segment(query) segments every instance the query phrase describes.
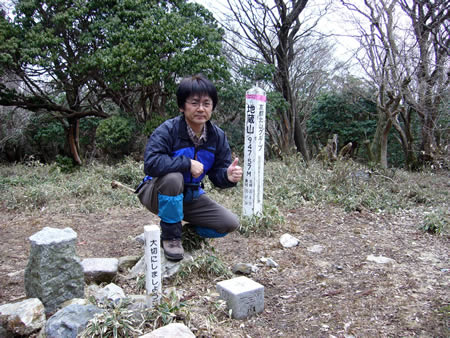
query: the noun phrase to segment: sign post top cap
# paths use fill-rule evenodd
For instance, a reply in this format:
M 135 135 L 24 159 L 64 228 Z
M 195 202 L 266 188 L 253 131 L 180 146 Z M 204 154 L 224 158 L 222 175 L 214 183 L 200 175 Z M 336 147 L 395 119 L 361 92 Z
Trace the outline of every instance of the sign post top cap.
M 151 225 L 145 226 L 144 227 L 144 231 L 159 231 L 160 229 L 158 225 L 154 224 Z

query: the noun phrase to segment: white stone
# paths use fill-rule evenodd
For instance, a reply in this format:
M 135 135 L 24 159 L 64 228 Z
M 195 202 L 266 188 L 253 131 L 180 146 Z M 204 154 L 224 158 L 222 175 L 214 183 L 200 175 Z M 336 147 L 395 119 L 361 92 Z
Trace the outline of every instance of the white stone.
M 236 274 L 237 273 L 246 274 L 250 274 L 253 272 L 257 272 L 258 270 L 259 269 L 255 266 L 249 263 L 236 263 L 232 268 L 232 272 Z
M 127 277 L 129 279 L 133 279 L 145 273 L 145 258 L 143 255 L 136 264 L 131 268 L 129 273 Z
M 299 244 L 299 240 L 291 235 L 289 234 L 283 234 L 280 238 L 280 242 L 283 247 L 288 248 L 297 246 Z
M 87 258 L 83 259 L 81 263 L 83 268 L 85 280 L 87 283 L 94 282 L 101 283 L 103 282 L 110 283 L 117 274 L 118 270 L 119 262 L 117 258 Z
M 88 305 L 89 303 L 87 299 L 78 298 L 74 298 L 72 299 L 67 301 L 63 303 L 62 303 L 60 307 L 63 308 L 73 304 L 82 305 Z
M 368 261 L 371 261 L 376 263 L 381 264 L 395 263 L 395 260 L 392 259 L 387 257 L 381 256 L 368 255 L 367 258 Z
M 259 260 L 267 266 L 276 268 L 277 266 L 278 268 L 278 263 L 276 263 L 273 259 L 264 257 L 263 257 Z
M 141 336 L 138 338 L 167 338 L 171 337 L 184 338 L 190 338 L 195 336 L 188 327 L 183 324 L 179 323 L 172 323 L 165 326 L 155 330 L 151 332 Z
M 277 268 L 279 266 L 278 263 L 276 263 L 273 259 L 269 258 L 268 258 L 266 262 L 266 264 L 267 266 Z
M 166 259 L 164 255 L 161 256 L 161 274 L 163 279 L 170 278 L 176 274 L 180 268 L 182 262 L 190 262 L 195 261 L 193 257 L 189 252 L 185 252 L 183 260 L 177 262 L 171 261 Z M 130 271 L 127 277 L 128 279 L 132 279 L 144 274 L 146 268 L 145 261 L 145 257 L 143 256 Z
M 236 319 L 243 319 L 255 314 L 260 313 L 264 310 L 264 286 L 244 276 L 242 276 L 217 283 L 216 288 L 219 293 L 221 298 L 226 301 L 228 309 L 232 309 L 232 317 Z
M 130 303 L 127 307 L 127 309 L 133 312 L 136 319 L 140 320 L 142 318 L 139 318 L 141 311 L 143 311 L 148 308 L 147 303 L 147 296 L 145 295 L 127 295 L 126 299 L 130 301 Z
M 118 259 L 119 271 L 126 271 L 136 265 L 136 264 L 139 260 L 142 257 L 140 256 L 123 256 Z
M 7 304 L 0 306 L 0 323 L 6 330 L 18 335 L 27 336 L 36 331 L 41 329 L 45 324 L 46 319 L 44 306 L 38 298 L 31 298 L 17 303 Z
M 103 288 L 97 291 L 94 295 L 95 298 L 100 302 L 110 301 L 115 302 L 123 298 L 125 298 L 125 294 L 122 288 L 113 283 L 110 283 Z
M 314 253 L 321 253 L 323 250 L 324 249 L 322 245 L 314 245 L 312 246 L 307 248 L 307 251 Z
M 70 241 L 75 241 L 77 237 L 76 233 L 73 229 L 69 228 L 59 229 L 58 228 L 44 227 L 42 230 L 29 237 L 32 244 L 37 245 L 47 245 L 65 242 Z

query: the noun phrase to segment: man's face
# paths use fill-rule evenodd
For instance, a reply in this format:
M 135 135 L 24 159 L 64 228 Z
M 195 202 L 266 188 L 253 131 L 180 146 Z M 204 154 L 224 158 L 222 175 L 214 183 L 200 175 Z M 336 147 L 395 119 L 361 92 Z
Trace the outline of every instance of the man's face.
M 201 95 L 193 95 L 188 97 L 186 101 L 183 109 L 179 110 L 185 113 L 184 114 L 187 122 L 190 126 L 195 132 L 200 132 L 207 121 L 210 120 L 213 108 L 213 102 L 211 98 L 207 95 L 199 96 Z

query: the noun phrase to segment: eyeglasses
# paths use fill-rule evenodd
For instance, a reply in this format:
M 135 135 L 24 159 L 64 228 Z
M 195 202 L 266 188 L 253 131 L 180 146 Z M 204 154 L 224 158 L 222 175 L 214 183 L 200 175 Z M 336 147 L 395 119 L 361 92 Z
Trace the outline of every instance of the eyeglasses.
M 195 100 L 193 101 L 186 101 L 186 102 L 195 108 L 199 108 L 201 106 L 206 109 L 208 109 L 212 106 L 212 102 L 210 101 L 200 102 Z

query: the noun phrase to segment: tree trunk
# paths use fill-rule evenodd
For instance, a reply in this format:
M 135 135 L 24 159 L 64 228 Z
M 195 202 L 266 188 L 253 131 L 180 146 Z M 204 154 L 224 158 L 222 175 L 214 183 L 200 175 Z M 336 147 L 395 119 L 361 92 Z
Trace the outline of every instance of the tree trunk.
M 432 130 L 431 119 L 427 118 L 426 117 L 423 121 L 422 129 L 421 133 L 422 137 L 422 143 L 421 148 L 423 152 L 422 159 L 423 161 L 428 162 L 432 160 Z
M 392 126 L 392 119 L 388 119 L 383 131 L 380 142 L 380 163 L 381 167 L 386 169 L 388 167 L 387 156 L 388 138 L 390 130 Z
M 366 140 L 365 139 L 364 144 L 366 148 L 368 158 L 368 162 L 370 163 L 374 163 L 376 162 L 375 157 L 373 153 L 372 146 L 370 140 Z
M 408 112 L 406 116 L 402 113 L 404 125 L 402 128 L 399 121 L 395 120 L 393 121 L 393 125 L 399 135 L 400 142 L 404 153 L 405 161 L 405 166 L 408 170 L 412 170 L 415 165 L 415 157 L 412 146 L 413 144 L 412 134 L 410 129 L 411 127 L 409 113 Z
M 79 119 L 71 119 L 67 122 L 69 122 L 69 127 L 66 132 L 67 132 L 67 137 L 69 148 L 70 153 L 74 162 L 79 165 L 83 164 L 79 155 Z
M 308 162 L 310 159 L 309 154 L 306 143 L 304 134 L 300 120 L 299 116 L 296 116 L 295 123 L 295 127 L 294 136 L 295 144 L 297 148 L 301 153 L 305 161 Z
M 380 108 L 378 108 L 378 114 L 377 127 L 372 143 L 371 147 L 373 155 L 375 162 L 380 164 L 382 168 L 387 168 L 387 152 L 388 138 L 390 130 L 392 126 L 392 122 L 391 118 L 388 118 L 388 114 Z

